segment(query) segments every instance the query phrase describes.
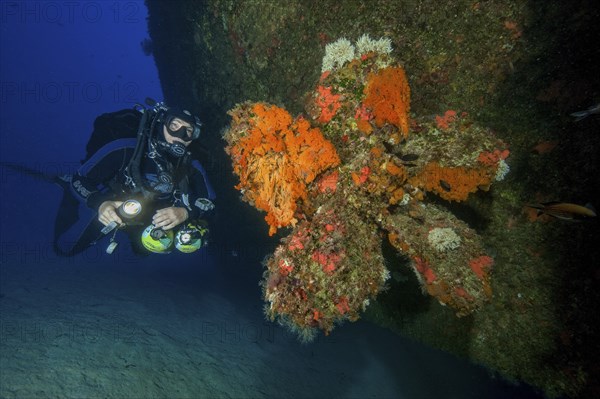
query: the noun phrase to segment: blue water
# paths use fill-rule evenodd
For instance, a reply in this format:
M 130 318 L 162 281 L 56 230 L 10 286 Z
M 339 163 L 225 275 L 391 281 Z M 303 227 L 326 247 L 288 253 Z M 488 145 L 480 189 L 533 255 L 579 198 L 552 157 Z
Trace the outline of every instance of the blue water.
M 260 259 L 273 248 L 256 248 L 251 253 L 234 251 L 226 243 L 194 255 L 176 254 L 139 259 L 123 246 L 112 257 L 103 253 L 105 243 L 67 261 L 54 255 L 50 245 L 55 214 L 60 198 L 60 188 L 3 169 L 1 177 L 0 352 L 0 398 L 64 397 L 242 397 L 478 398 L 535 397 L 531 390 L 502 382 L 484 369 L 403 338 L 363 321 L 337 328 L 332 336 L 304 346 L 275 324 L 263 320 L 261 293 L 257 283 L 261 273 Z M 20 163 L 45 173 L 57 174 L 73 172 L 82 158 L 95 116 L 128 107 L 148 96 L 162 99 L 158 74 L 152 58 L 144 55 L 139 44 L 146 36 L 146 9 L 141 1 L 108 2 L 4 2 L 0 2 L 0 102 L 0 161 Z

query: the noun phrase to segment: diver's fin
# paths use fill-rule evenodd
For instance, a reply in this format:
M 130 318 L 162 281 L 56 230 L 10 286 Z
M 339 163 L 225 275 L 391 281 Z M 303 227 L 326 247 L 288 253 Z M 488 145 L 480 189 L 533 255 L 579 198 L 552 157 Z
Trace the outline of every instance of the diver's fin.
M 587 110 L 583 110 L 585 111 L 580 111 L 572 113 L 569 115 L 573 117 L 575 122 L 578 122 L 584 119 L 590 115 L 590 112 Z
M 586 203 L 585 208 L 589 209 L 594 215 L 592 216 L 596 216 L 597 212 L 594 206 L 590 203 Z
M 544 204 L 536 203 L 526 203 L 525 206 L 536 209 L 539 211 L 542 211 L 544 208 Z
M 72 176 L 69 175 L 57 176 L 50 175 L 38 170 L 20 164 L 4 162 L 0 162 L 0 167 L 8 169 L 16 172 L 23 175 L 29 176 L 35 179 L 59 185 L 61 188 L 65 189 L 69 188 L 71 181 Z

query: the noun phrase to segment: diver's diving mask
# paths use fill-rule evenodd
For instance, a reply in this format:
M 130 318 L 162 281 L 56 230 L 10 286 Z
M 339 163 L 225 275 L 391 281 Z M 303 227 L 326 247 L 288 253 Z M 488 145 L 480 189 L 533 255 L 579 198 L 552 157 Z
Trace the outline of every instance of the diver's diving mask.
M 178 158 L 183 157 L 186 153 L 186 145 L 199 138 L 202 124 L 197 116 L 192 115 L 189 111 L 176 108 L 169 108 L 166 112 L 163 122 L 164 130 L 166 130 L 167 134 L 180 140 L 172 143 L 162 143 L 161 147 L 174 157 Z
M 167 116 L 164 125 L 168 133 L 172 136 L 180 139 L 185 142 L 190 142 L 198 138 L 200 134 L 200 123 L 195 120 L 191 120 L 192 116 L 185 113 L 183 117 L 179 115 L 171 115 L 173 114 Z M 190 125 L 185 125 L 181 122 L 183 122 Z

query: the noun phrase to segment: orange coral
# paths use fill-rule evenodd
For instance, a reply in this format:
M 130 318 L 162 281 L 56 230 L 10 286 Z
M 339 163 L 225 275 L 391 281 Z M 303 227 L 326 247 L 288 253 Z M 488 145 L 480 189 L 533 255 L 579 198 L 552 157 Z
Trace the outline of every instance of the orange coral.
M 390 123 L 399 128 L 405 138 L 408 134 L 409 128 L 408 116 L 410 105 L 410 90 L 404 70 L 400 67 L 389 67 L 369 76 L 368 82 L 364 90 L 365 97 L 364 104 L 371 109 L 377 126 L 381 127 L 386 123 Z
M 463 167 L 442 167 L 436 162 L 431 162 L 424 167 L 417 175 L 409 179 L 409 183 L 430 192 L 434 192 L 444 199 L 451 201 L 462 201 L 466 199 L 470 193 L 477 191 L 480 187 L 484 187 L 490 184 L 493 176 L 493 170 L 484 168 L 480 169 L 470 169 Z
M 402 252 L 407 252 L 411 249 L 410 248 L 409 244 L 404 241 L 397 232 L 392 231 L 388 233 L 388 239 L 391 244 L 397 249 Z
M 382 146 L 374 146 L 376 147 L 372 147 L 370 151 L 371 157 L 375 159 L 381 157 L 385 151 L 384 147 Z
M 402 188 L 398 188 L 393 191 L 389 200 L 389 203 L 392 205 L 396 204 L 404 199 L 404 195 L 405 193 L 403 189 Z
M 395 176 L 405 176 L 406 172 L 403 166 L 400 166 L 393 162 L 388 162 L 384 165 L 386 165 L 386 171 Z
M 406 180 L 408 173 L 406 169 L 395 156 L 385 153 L 385 146 L 374 146 L 369 152 L 370 158 L 368 166 L 361 168 L 360 171 L 352 172 L 351 177 L 355 185 L 361 186 L 368 181 L 368 184 L 362 186 L 370 193 L 377 196 L 383 196 L 380 198 L 388 198 L 389 204 L 395 204 L 403 200 L 404 192 L 402 187 Z
M 234 171 L 241 179 L 236 188 L 243 191 L 243 198 L 258 208 L 267 211 L 265 219 L 270 226 L 269 235 L 274 234 L 279 227 L 295 224 L 296 201 L 307 196 L 306 185 L 313 181 L 319 173 L 340 163 L 334 145 L 325 139 L 318 128 L 312 128 L 306 120 L 300 117 L 295 120 L 282 108 L 258 103 L 253 105 L 248 116 L 244 118 L 243 111 L 233 112 L 235 122 L 231 129 L 239 134 L 228 134 L 229 145 L 227 149 L 234 162 Z
M 358 130 L 365 134 L 365 135 L 369 135 L 372 133 L 373 129 L 372 125 L 370 124 L 368 120 L 360 119 L 356 120 Z
M 362 168 L 361 167 L 360 174 L 353 172 L 351 175 L 352 178 L 354 183 L 358 186 L 364 183 L 367 179 L 370 173 L 370 167 L 366 166 Z

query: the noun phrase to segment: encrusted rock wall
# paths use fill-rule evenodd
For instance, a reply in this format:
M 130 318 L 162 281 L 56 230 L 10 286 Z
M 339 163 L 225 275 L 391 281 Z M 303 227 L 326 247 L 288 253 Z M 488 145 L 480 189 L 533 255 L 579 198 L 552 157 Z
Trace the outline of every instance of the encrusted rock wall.
M 285 106 L 292 112 L 300 112 L 304 94 L 310 90 L 318 78 L 325 45 L 343 36 L 353 41 L 364 33 L 376 38 L 383 36 L 391 38 L 395 56 L 405 64 L 410 83 L 418 88 L 413 95 L 413 109 L 431 113 L 443 111 L 448 107 L 475 108 L 490 100 L 486 98 L 522 55 L 522 22 L 528 14 L 521 2 L 484 2 L 459 1 L 442 7 L 437 1 L 399 0 L 362 1 L 312 0 L 271 1 L 255 0 L 218 0 L 163 2 L 150 0 L 148 4 L 150 9 L 150 30 L 166 96 L 188 101 L 192 100 L 207 111 L 230 109 L 239 101 L 266 101 Z
M 510 175 L 486 195 L 469 197 L 468 206 L 450 206 L 484 237 L 495 259 L 492 275 L 493 303 L 467 318 L 457 319 L 452 312 L 421 295 L 413 277 L 391 256 L 392 287 L 366 315 L 399 332 L 497 369 L 505 376 L 524 380 L 541 388 L 550 395 L 590 395 L 599 388 L 593 375 L 599 355 L 593 309 L 599 305 L 598 230 L 593 224 L 566 225 L 525 214 L 523 204 L 536 201 L 565 200 L 582 203 L 593 201 L 600 188 L 597 162 L 600 145 L 597 118 L 574 124 L 568 114 L 598 103 L 600 87 L 595 60 L 599 58 L 597 19 L 600 15 L 593 0 L 579 0 L 566 2 L 502 0 L 441 2 L 437 0 L 235 0 L 174 1 L 146 0 L 150 13 L 149 28 L 166 102 L 185 105 L 200 112 L 206 127 L 202 142 L 213 158 L 209 166 L 226 213 L 219 226 L 226 236 L 233 228 L 243 236 L 256 238 L 267 231 L 261 215 L 237 200 L 236 183 L 220 132 L 228 122 L 227 111 L 242 101 L 261 101 L 283 106 L 294 115 L 304 110 L 305 94 L 314 89 L 321 73 L 321 62 L 326 45 L 343 36 L 354 41 L 363 34 L 391 38 L 394 57 L 404 64 L 411 90 L 411 113 L 425 118 L 465 112 L 479 124 L 490 128 L 510 146 Z

